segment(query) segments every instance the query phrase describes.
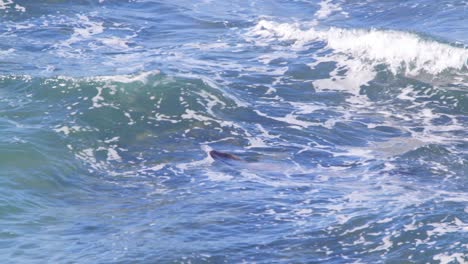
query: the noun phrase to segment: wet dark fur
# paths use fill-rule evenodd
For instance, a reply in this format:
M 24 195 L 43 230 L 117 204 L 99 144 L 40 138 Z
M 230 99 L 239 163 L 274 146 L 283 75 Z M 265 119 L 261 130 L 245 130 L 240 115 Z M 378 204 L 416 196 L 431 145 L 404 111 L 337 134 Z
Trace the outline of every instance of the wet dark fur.
M 231 154 L 214 150 L 213 150 L 209 152 L 209 154 L 213 159 L 218 160 L 234 160 L 239 161 L 242 159 L 237 156 L 232 154 Z

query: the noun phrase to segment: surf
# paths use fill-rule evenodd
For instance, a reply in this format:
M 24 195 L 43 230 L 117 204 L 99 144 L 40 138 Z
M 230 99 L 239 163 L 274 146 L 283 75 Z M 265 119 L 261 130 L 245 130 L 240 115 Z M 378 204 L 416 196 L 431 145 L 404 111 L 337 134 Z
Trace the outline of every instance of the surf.
M 373 65 L 384 64 L 395 74 L 401 72 L 411 75 L 416 75 L 424 73 L 435 75 L 451 70 L 460 71 L 466 71 L 468 64 L 468 49 L 463 46 L 439 42 L 427 37 L 423 37 L 413 33 L 393 30 L 371 29 L 349 29 L 333 27 L 325 29 L 305 23 L 305 27 L 300 23 L 283 23 L 267 20 L 261 20 L 246 33 L 249 40 L 258 43 L 265 41 L 270 42 L 275 40 L 283 42 L 292 42 L 291 48 L 299 50 L 307 48 L 308 45 L 314 42 L 325 42 L 326 49 L 349 56 L 364 63 L 369 63 Z

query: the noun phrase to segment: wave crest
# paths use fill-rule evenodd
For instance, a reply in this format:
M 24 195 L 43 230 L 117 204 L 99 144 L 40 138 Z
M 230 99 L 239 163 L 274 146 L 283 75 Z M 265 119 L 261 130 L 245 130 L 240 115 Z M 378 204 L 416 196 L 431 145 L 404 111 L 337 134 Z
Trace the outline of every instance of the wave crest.
M 447 44 L 423 38 L 415 34 L 404 32 L 391 30 L 363 29 L 346 29 L 333 27 L 326 30 L 318 30 L 313 27 L 304 30 L 301 25 L 297 23 L 279 23 L 265 20 L 261 20 L 249 31 L 247 35 L 255 38 L 255 41 L 263 40 L 272 41 L 276 40 L 283 41 L 293 41 L 293 47 L 299 49 L 313 42 L 322 41 L 326 43 L 327 48 L 339 53 L 343 53 L 353 57 L 381 64 L 382 63 L 388 65 L 393 74 L 403 71 L 409 74 L 427 73 L 436 75 L 450 69 L 459 70 L 464 70 L 468 68 L 468 49 L 461 47 L 457 47 Z

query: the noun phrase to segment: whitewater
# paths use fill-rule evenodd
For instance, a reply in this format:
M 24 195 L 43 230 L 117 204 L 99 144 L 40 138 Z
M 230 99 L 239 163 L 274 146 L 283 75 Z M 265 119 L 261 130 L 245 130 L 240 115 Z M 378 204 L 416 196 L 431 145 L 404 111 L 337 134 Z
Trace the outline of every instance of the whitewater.
M 468 2 L 464 0 L 438 1 L 346 1 L 340 0 L 302 1 L 261 0 L 228 2 L 207 0 L 52 1 L 0 0 L 0 260 L 5 263 L 445 263 L 468 263 Z

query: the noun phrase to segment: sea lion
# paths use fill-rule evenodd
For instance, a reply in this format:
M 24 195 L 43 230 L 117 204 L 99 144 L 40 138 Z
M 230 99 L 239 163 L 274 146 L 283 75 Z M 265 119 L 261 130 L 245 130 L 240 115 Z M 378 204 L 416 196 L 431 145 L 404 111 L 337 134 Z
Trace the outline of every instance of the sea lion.
M 285 170 L 285 165 L 280 162 L 274 162 L 276 163 L 269 162 L 249 161 L 241 158 L 233 154 L 228 153 L 215 150 L 210 150 L 209 154 L 215 161 L 219 161 L 227 165 L 242 169 L 246 169 L 254 171 L 259 171 L 276 172 Z
M 241 161 L 243 160 L 239 157 L 235 155 L 228 153 L 218 151 L 214 150 L 211 150 L 209 153 L 210 156 L 215 160 L 227 161 L 231 160 L 236 161 Z

